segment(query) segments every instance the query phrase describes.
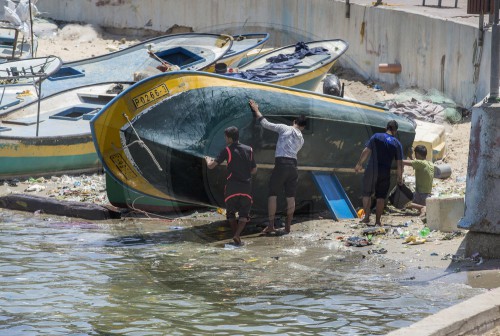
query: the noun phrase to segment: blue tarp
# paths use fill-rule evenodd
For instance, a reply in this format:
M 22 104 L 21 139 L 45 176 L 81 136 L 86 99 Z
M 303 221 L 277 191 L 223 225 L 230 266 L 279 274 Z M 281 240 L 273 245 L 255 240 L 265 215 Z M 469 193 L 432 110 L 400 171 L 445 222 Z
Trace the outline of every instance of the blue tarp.
M 268 82 L 293 76 L 296 72 L 300 71 L 294 67 L 302 62 L 300 60 L 309 55 L 328 54 L 328 49 L 318 47 L 310 49 L 305 42 L 298 42 L 295 46 L 295 52 L 291 54 L 281 54 L 265 59 L 269 64 L 262 67 L 245 71 L 234 73 L 226 73 L 225 75 L 230 77 L 244 79 L 261 82 Z

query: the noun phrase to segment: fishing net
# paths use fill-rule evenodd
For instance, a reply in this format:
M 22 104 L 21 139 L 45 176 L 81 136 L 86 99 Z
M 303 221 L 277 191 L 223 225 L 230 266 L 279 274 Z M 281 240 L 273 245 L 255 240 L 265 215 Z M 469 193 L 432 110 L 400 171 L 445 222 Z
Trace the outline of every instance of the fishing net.
M 447 97 L 438 90 L 432 89 L 427 91 L 415 90 L 404 90 L 397 92 L 393 98 L 383 102 L 388 109 L 393 113 L 403 115 L 413 119 L 417 119 L 431 122 L 442 123 L 446 122 L 453 123 L 459 122 L 462 118 L 462 108 L 456 104 L 453 100 Z

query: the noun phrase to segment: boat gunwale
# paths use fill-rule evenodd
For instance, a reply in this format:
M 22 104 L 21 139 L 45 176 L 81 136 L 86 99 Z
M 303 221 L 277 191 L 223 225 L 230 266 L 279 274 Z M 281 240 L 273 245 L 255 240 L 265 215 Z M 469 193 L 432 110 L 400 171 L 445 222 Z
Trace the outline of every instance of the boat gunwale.
M 270 33 L 247 33 L 249 34 L 244 34 L 232 35 L 233 39 L 238 36 L 263 36 L 263 40 L 256 44 L 252 45 L 251 45 L 244 49 L 238 51 L 229 55 L 225 55 L 218 60 L 220 61 L 224 61 L 225 59 L 233 57 L 247 51 L 247 52 L 257 48 L 263 45 L 268 41 L 270 37 Z M 235 45 L 234 41 L 232 45 Z
M 89 60 L 95 61 L 96 60 L 103 60 L 114 57 L 117 53 L 122 54 L 127 54 L 141 48 L 145 45 L 159 40 L 168 40 L 173 39 L 177 37 L 188 36 L 201 36 L 199 37 L 207 36 L 220 38 L 225 37 L 229 37 L 230 35 L 223 34 L 203 33 L 181 33 L 179 34 L 164 35 L 152 38 L 142 41 L 123 49 L 101 55 L 86 58 L 65 63 L 64 64 L 65 67 L 71 67 L 76 66 L 83 63 L 83 64 L 88 63 Z M 226 50 L 230 50 L 232 43 L 232 39 L 228 39 L 231 46 Z M 214 63 L 215 61 L 206 65 L 208 66 Z
M 249 66 L 262 60 L 262 59 L 270 57 L 274 55 L 279 55 L 281 50 L 292 48 L 297 44 L 292 44 L 273 50 L 268 53 L 261 55 L 246 63 L 239 66 L 239 70 L 246 71 L 244 68 Z M 329 64 L 339 59 L 349 48 L 349 43 L 342 39 L 326 39 L 324 40 L 319 40 L 304 42 L 306 44 L 316 43 L 327 42 L 331 43 L 339 41 L 343 42 L 345 44 L 345 48 L 339 53 L 334 57 L 324 64 Z M 273 80 L 264 83 L 272 83 L 281 81 L 295 77 L 299 77 L 303 75 L 307 74 L 321 67 L 317 67 L 312 67 L 304 70 L 308 70 L 301 73 L 296 76 L 292 76 L 288 78 L 280 78 Z M 251 68 L 247 70 L 252 70 Z

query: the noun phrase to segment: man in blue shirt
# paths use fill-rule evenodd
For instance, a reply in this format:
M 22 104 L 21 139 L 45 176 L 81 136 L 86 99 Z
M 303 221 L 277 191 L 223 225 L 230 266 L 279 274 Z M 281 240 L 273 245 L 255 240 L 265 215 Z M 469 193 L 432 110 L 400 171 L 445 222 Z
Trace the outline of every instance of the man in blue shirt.
M 219 154 L 216 159 L 205 157 L 208 169 L 212 169 L 226 161 L 227 161 L 227 171 L 228 175 L 225 190 L 226 216 L 229 222 L 233 232 L 233 239 L 236 245 L 241 245 L 240 235 L 249 219 L 249 214 L 253 200 L 251 194 L 251 175 L 256 173 L 257 169 L 252 148 L 239 142 L 239 131 L 237 127 L 232 126 L 225 129 L 224 135 L 227 146 Z M 238 222 L 236 219 L 236 212 L 238 212 Z
M 375 192 L 376 202 L 376 218 L 375 225 L 381 226 L 381 217 L 385 204 L 385 199 L 389 190 L 390 184 L 390 172 L 394 158 L 396 160 L 397 168 L 397 181 L 400 186 L 403 182 L 402 176 L 403 170 L 402 158 L 403 158 L 401 143 L 395 138 L 398 128 L 398 123 L 394 120 L 390 120 L 387 125 L 385 133 L 377 133 L 372 136 L 366 144 L 358 162 L 355 167 L 355 173 L 360 172 L 366 160 L 369 159 L 363 178 L 363 206 L 365 215 L 361 223 L 370 224 L 370 214 L 371 196 Z

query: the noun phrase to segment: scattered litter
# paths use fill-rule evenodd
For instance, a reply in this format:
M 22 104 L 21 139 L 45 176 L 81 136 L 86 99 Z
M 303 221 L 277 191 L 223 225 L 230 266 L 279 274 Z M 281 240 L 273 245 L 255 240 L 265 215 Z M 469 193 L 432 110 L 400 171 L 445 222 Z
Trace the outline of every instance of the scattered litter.
M 381 249 L 373 249 L 368 251 L 368 254 L 386 254 L 387 252 L 388 251 L 384 248 L 379 248 Z
M 451 240 L 456 237 L 458 237 L 462 235 L 462 232 L 460 231 L 454 231 L 451 233 L 446 234 L 443 238 L 440 239 L 442 240 Z
M 224 245 L 224 249 L 227 250 L 231 250 L 238 249 L 242 247 L 242 244 L 238 245 L 237 245 L 233 243 L 227 243 L 225 244 Z
M 30 186 L 24 190 L 26 191 L 24 192 L 39 192 L 45 190 L 45 186 L 40 186 L 42 185 L 35 184 L 35 185 Z
M 426 241 L 426 239 L 423 239 L 419 238 L 416 236 L 411 235 L 411 236 L 406 237 L 403 243 L 404 244 L 413 245 L 417 245 L 424 244 Z
M 346 239 L 345 244 L 347 246 L 363 247 L 364 246 L 370 245 L 373 243 L 367 239 L 355 236 L 353 236 Z
M 258 258 L 251 258 L 243 260 L 247 263 L 255 262 L 259 260 Z
M 482 257 L 477 252 L 473 254 L 472 253 L 471 257 L 466 257 L 460 256 L 453 254 L 447 254 L 440 260 L 450 260 L 453 262 L 469 261 L 473 262 L 477 265 L 479 265 L 483 263 L 484 262 Z
M 419 235 L 424 238 L 429 235 L 430 231 L 431 230 L 427 227 L 424 227 L 423 229 L 419 231 Z
M 371 235 L 382 235 L 386 234 L 387 231 L 386 230 L 384 227 L 371 227 L 373 228 L 368 228 L 363 230 L 363 234 L 364 236 Z
M 438 256 L 438 253 L 434 252 L 433 252 L 429 255 L 434 256 Z

